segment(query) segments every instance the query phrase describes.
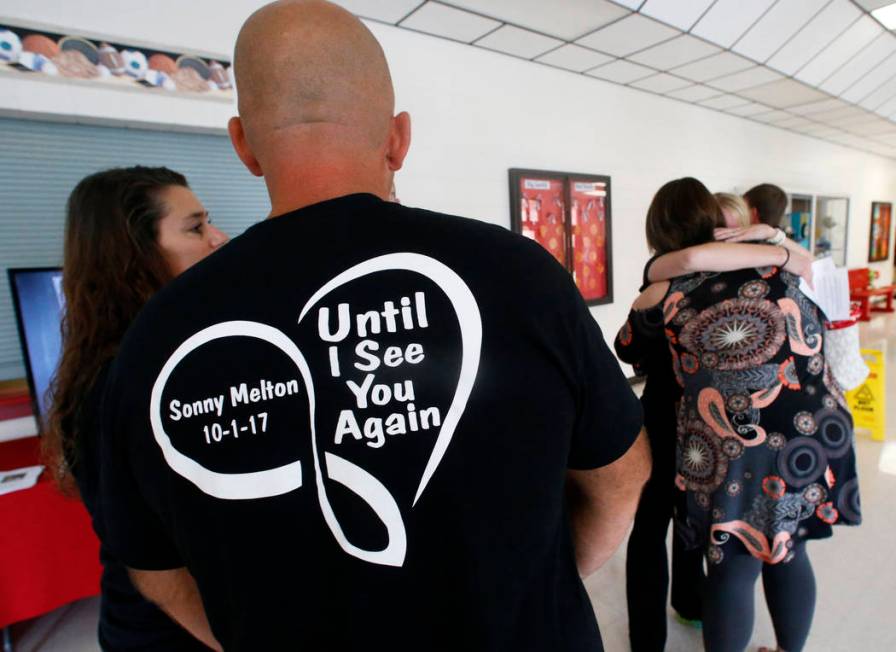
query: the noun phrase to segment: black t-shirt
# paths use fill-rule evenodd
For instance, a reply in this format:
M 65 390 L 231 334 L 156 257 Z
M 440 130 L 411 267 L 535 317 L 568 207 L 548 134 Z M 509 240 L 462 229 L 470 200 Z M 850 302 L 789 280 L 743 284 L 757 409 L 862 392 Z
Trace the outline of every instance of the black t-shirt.
M 642 425 L 640 407 L 568 274 L 540 246 L 493 225 L 395 205 L 363 193 L 330 200 L 258 224 L 176 279 L 148 304 L 126 337 L 107 386 L 104 415 L 103 509 L 109 546 L 131 567 L 156 570 L 186 565 L 197 580 L 214 633 L 227 650 L 601 650 L 593 609 L 576 570 L 564 498 L 565 471 L 606 466 L 627 451 Z
M 108 365 L 100 371 L 82 405 L 78 417 L 79 444 L 76 457 L 68 461 L 78 486 L 80 496 L 92 519 L 93 526 L 100 540 L 100 560 L 102 565 L 100 609 L 97 633 L 100 646 L 106 652 L 199 652 L 209 649 L 170 618 L 155 605 L 144 598 L 133 586 L 126 567 L 106 546 L 98 495 L 100 479 L 98 422 L 103 389 L 108 371 Z

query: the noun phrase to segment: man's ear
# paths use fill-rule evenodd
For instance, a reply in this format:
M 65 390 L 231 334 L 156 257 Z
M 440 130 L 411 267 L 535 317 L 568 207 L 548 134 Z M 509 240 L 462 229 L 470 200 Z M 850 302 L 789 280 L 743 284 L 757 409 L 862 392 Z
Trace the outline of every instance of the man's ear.
M 263 176 L 262 168 L 252 152 L 247 141 L 240 117 L 233 116 L 228 123 L 228 131 L 232 144 L 237 155 L 248 170 L 255 176 Z
M 411 121 L 408 112 L 402 112 L 392 118 L 391 123 L 386 153 L 386 162 L 390 171 L 394 172 L 400 170 L 402 166 L 409 149 L 411 140 Z

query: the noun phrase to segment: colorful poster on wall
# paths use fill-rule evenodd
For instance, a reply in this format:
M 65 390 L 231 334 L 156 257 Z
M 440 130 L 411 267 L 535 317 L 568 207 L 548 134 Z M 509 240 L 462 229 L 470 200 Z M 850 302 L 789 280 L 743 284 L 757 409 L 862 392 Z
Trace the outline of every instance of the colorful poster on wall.
M 513 169 L 509 170 L 511 197 L 511 226 L 514 231 L 538 242 L 554 256 L 571 274 L 583 297 L 589 305 L 612 303 L 612 292 L 610 178 L 605 176 L 534 170 Z
M 606 218 L 607 184 L 601 181 L 581 180 L 572 179 L 570 188 L 571 208 L 572 252 L 573 277 L 586 301 L 601 299 L 607 295 L 607 222 Z
M 862 358 L 869 368 L 870 372 L 865 382 L 857 388 L 847 393 L 846 397 L 857 429 L 864 429 L 870 431 L 873 440 L 881 441 L 885 440 L 886 422 L 885 351 L 878 349 L 861 349 Z
M 892 204 L 885 202 L 872 202 L 871 220 L 869 250 L 869 262 L 875 262 L 889 259 L 889 251 L 890 235 L 892 219 Z
M 538 242 L 554 256 L 561 264 L 565 264 L 567 253 L 566 228 L 566 214 L 564 208 L 564 189 L 562 180 L 545 178 L 520 178 L 520 215 L 523 235 Z
M 18 26 L 0 26 L 0 74 L 23 76 L 51 81 L 57 80 L 102 85 L 106 87 L 122 89 L 144 89 L 190 95 L 207 99 L 217 99 L 229 102 L 233 100 L 233 83 L 229 62 L 223 59 L 209 58 L 106 41 Z

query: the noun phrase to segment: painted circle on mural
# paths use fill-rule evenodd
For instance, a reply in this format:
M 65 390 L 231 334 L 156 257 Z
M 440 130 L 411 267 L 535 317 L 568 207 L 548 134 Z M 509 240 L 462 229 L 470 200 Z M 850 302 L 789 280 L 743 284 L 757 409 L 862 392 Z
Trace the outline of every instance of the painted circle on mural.
M 817 431 L 818 437 L 827 449 L 828 457 L 833 458 L 840 458 L 850 449 L 852 440 L 852 429 L 850 421 L 846 414 L 838 410 L 832 409 L 822 409 L 814 415 L 818 427 Z
M 827 457 L 821 443 L 815 439 L 804 437 L 797 437 L 789 442 L 779 453 L 777 459 L 777 464 L 780 475 L 788 485 L 797 488 L 802 488 L 816 480 L 823 474 L 827 465 Z
M 841 515 L 851 523 L 858 524 L 861 519 L 861 508 L 858 481 L 858 478 L 853 478 L 842 485 L 837 502 L 837 507 Z
M 722 370 L 743 370 L 760 365 L 770 360 L 779 350 L 786 336 L 785 321 L 780 309 L 769 300 L 740 299 L 725 300 L 705 310 L 683 327 L 679 339 L 684 347 L 693 352 L 710 352 L 718 356 L 717 369 Z

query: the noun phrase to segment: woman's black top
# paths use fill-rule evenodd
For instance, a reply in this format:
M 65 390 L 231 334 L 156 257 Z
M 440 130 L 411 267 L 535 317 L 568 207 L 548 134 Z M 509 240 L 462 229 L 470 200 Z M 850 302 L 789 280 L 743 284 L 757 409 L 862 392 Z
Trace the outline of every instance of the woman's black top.
M 85 401 L 79 416 L 79 431 L 82 435 L 76 459 L 69 462 L 84 504 L 91 516 L 94 528 L 101 542 L 100 559 L 102 565 L 100 613 L 98 629 L 99 644 L 105 652 L 182 652 L 205 651 L 209 649 L 191 635 L 135 589 L 129 578 L 127 568 L 113 556 L 103 543 L 102 521 L 98 516 L 99 471 L 98 440 L 99 435 L 98 418 L 108 365 L 100 373 Z

